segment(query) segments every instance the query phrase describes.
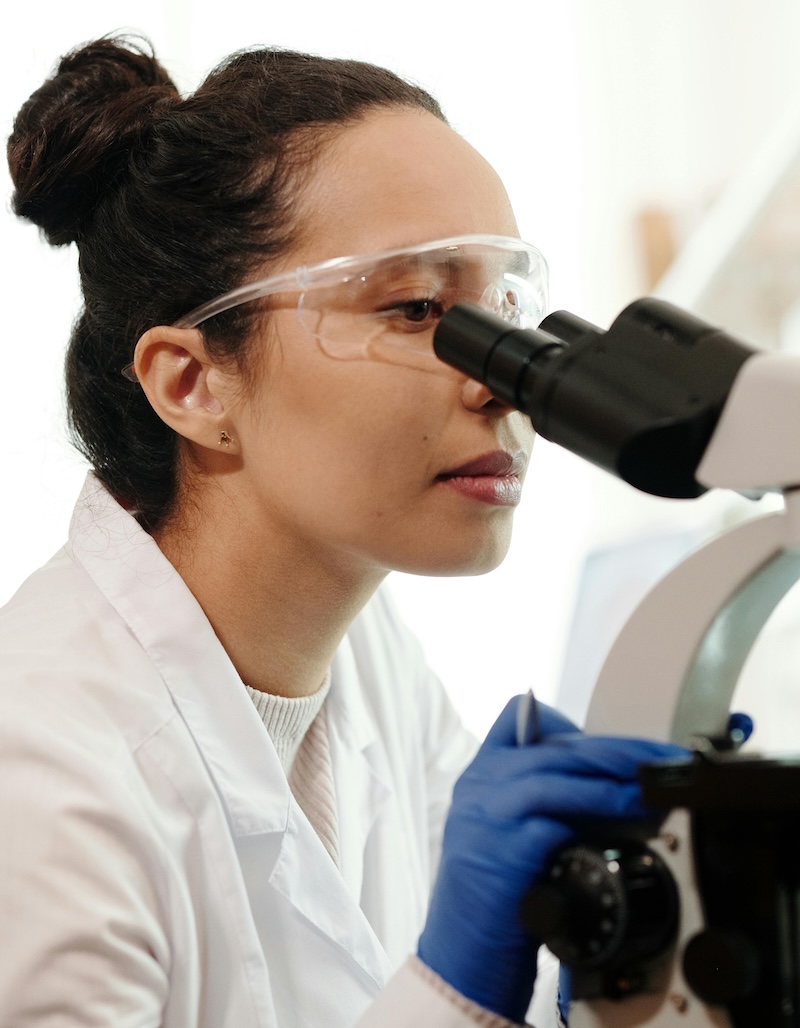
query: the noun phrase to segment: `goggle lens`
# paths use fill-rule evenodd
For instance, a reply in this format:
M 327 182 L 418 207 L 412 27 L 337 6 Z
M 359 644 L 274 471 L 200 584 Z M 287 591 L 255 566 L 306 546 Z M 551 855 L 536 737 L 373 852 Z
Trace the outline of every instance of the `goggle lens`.
M 441 317 L 455 304 L 465 302 L 480 305 L 520 328 L 536 327 L 546 311 L 546 270 L 537 251 L 509 239 L 509 246 L 470 243 L 388 256 L 342 277 L 340 281 L 307 289 L 301 296 L 297 308 L 301 324 L 314 335 L 322 349 L 333 358 L 344 360 L 372 358 L 414 364 L 418 356 L 436 360 L 433 349 L 433 332 Z

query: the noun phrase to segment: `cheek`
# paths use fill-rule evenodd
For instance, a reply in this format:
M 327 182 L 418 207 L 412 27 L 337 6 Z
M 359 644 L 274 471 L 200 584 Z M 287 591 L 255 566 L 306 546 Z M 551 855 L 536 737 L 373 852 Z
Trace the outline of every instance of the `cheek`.
M 277 374 L 268 385 L 258 426 L 259 446 L 268 465 L 283 474 L 308 475 L 323 490 L 355 489 L 379 503 L 380 492 L 392 494 L 392 484 L 424 483 L 439 470 L 435 463 L 435 448 L 448 422 L 450 402 L 439 386 L 439 393 L 418 373 L 370 362 L 335 362 L 324 356 L 308 360 L 302 372 Z
M 436 441 L 441 438 L 445 419 L 436 417 L 433 412 L 410 402 L 396 402 L 399 398 L 384 397 L 380 403 L 364 403 L 355 412 L 350 404 L 336 405 L 323 416 L 314 418 L 301 428 L 309 445 L 314 447 L 318 465 L 331 491 L 345 490 L 354 498 L 357 494 L 363 510 L 387 510 L 392 505 L 414 500 L 428 485 L 438 469 L 436 462 Z

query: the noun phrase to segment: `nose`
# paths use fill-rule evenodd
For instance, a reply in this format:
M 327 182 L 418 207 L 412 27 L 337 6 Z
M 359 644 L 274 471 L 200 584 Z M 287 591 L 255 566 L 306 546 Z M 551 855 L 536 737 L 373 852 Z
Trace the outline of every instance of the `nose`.
M 495 397 L 485 384 L 464 376 L 461 387 L 463 404 L 468 410 L 498 417 L 504 416 L 514 410 L 511 405 Z

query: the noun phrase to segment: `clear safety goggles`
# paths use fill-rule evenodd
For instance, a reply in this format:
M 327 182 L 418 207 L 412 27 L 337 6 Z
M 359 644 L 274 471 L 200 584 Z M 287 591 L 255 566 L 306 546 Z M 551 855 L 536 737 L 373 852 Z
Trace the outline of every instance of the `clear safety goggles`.
M 295 306 L 300 324 L 311 333 L 324 353 L 338 360 L 372 359 L 413 366 L 426 370 L 446 370 L 433 351 L 433 332 L 443 314 L 457 303 L 466 302 L 480 305 L 518 328 L 536 327 L 547 312 L 547 264 L 538 249 L 518 239 L 491 235 L 470 235 L 433 241 L 410 247 L 367 255 L 338 258 L 245 284 L 196 308 L 174 324 L 179 328 L 194 328 L 233 308 L 262 298 L 270 301 L 266 308 L 277 310 Z M 124 373 L 136 379 L 131 367 Z

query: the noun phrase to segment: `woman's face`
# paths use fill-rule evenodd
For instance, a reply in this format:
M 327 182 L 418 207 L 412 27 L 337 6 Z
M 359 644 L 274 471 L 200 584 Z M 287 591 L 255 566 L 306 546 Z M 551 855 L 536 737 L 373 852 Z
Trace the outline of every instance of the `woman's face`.
M 292 309 L 273 311 L 264 339 L 258 383 L 232 409 L 232 426 L 242 458 L 236 485 L 239 510 L 247 517 L 248 532 L 263 530 L 271 545 L 276 537 L 315 561 L 332 559 L 356 570 L 384 572 L 391 569 L 428 574 L 476 574 L 495 568 L 507 551 L 514 508 L 534 437 L 528 419 L 493 398 L 484 387 L 447 368 L 436 373 L 370 359 L 338 360 L 324 353 Z M 402 109 L 377 112 L 341 132 L 323 151 L 301 198 L 301 242 L 281 263 L 287 269 L 346 255 L 371 253 L 474 232 L 516 237 L 517 229 L 505 190 L 491 167 L 454 131 L 426 112 Z

